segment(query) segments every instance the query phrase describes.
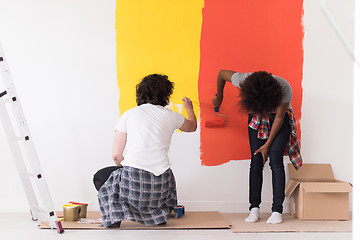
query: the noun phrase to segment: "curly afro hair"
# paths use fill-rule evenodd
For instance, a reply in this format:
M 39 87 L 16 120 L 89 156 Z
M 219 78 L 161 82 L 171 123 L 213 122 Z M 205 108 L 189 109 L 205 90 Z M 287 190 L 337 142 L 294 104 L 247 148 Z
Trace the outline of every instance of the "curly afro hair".
M 168 80 L 168 76 L 164 75 L 156 74 L 150 74 L 152 75 L 145 76 L 140 83 L 136 85 L 136 101 L 138 106 L 148 103 L 155 105 L 159 105 L 164 106 L 168 105 L 171 94 L 172 95 L 174 87 L 174 83 Z
M 244 110 L 249 113 L 253 113 L 262 115 L 266 115 L 270 113 L 275 112 L 277 108 L 280 104 L 283 96 L 282 88 L 279 83 L 272 75 L 272 74 L 265 71 L 259 71 L 253 73 L 246 78 L 240 85 L 240 99 L 239 104 L 242 108 Z

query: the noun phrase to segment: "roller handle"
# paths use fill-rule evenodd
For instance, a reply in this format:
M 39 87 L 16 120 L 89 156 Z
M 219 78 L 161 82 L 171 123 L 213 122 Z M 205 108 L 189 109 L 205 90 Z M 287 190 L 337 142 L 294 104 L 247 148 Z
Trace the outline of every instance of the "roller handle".
M 219 111 L 219 107 L 214 107 L 214 111 L 218 113 Z M 217 96 L 217 93 L 214 95 Z

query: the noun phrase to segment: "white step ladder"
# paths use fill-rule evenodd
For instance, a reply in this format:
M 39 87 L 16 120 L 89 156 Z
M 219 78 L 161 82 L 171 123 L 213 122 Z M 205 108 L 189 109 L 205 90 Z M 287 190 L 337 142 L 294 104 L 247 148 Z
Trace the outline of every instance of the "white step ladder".
M 56 228 L 58 233 L 64 233 L 61 222 L 58 219 L 53 204 L 40 164 L 27 124 L 26 123 L 23 111 L 13 83 L 2 47 L 0 46 L 0 80 L 2 83 L 0 90 L 0 119 L 2 123 L 18 170 L 30 208 L 31 214 L 34 221 L 48 222 L 51 228 L 52 229 Z

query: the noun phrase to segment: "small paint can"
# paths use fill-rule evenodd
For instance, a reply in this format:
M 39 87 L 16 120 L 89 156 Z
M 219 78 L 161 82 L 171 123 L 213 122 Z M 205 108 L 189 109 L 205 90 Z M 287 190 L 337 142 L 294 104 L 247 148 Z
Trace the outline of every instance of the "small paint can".
M 84 203 L 79 203 L 80 209 L 79 218 L 86 218 L 87 214 L 87 208 L 88 204 Z
M 78 221 L 80 219 L 79 217 L 81 209 L 79 205 L 73 204 L 66 204 L 68 205 L 63 205 L 64 221 Z
M 71 201 L 68 203 L 78 205 L 80 206 L 80 211 L 79 216 L 80 220 L 82 218 L 86 218 L 87 214 L 87 209 L 88 205 L 87 203 L 75 202 Z

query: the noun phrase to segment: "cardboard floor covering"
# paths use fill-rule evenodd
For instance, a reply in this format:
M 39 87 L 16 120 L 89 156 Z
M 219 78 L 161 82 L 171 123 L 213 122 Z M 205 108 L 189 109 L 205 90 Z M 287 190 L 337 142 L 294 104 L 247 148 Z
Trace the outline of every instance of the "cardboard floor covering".
M 129 221 L 123 221 L 119 230 L 141 230 L 182 229 L 228 229 L 234 233 L 257 232 L 352 232 L 352 220 L 346 221 L 301 221 L 289 214 L 283 214 L 283 222 L 280 224 L 267 224 L 266 222 L 271 213 L 262 213 L 259 222 L 255 223 L 247 223 L 244 221 L 248 214 L 249 213 L 229 213 L 207 212 L 186 212 L 181 219 L 170 218 L 166 225 L 156 226 L 147 226 Z M 110 228 L 99 227 L 99 224 L 91 223 L 66 222 L 62 221 L 62 225 L 64 229 L 97 229 L 102 230 Z M 100 219 L 100 212 L 88 212 L 87 219 Z M 47 229 L 51 228 L 47 223 L 40 223 L 38 228 Z
M 113 229 L 126 230 L 148 230 L 153 229 L 157 230 L 166 229 L 230 229 L 230 224 L 220 213 L 216 212 L 187 212 L 180 218 L 174 219 L 176 218 L 172 217 L 168 220 L 167 224 L 158 226 L 146 226 L 135 222 L 129 221 L 123 221 L 120 228 L 115 228 Z M 64 229 L 110 229 L 108 228 L 100 227 L 98 223 L 80 223 L 76 222 L 62 221 L 62 225 Z M 87 219 L 97 219 L 101 218 L 100 212 L 94 212 L 88 211 L 87 215 Z M 38 228 L 46 229 L 50 228 L 49 223 L 40 223 Z
M 245 222 L 245 218 L 248 216 L 248 213 L 222 213 L 221 215 L 232 224 L 229 230 L 235 233 L 246 232 L 352 232 L 352 221 L 320 221 L 300 220 L 294 217 L 289 214 L 283 214 L 283 222 L 280 224 L 269 224 L 265 221 L 270 217 L 270 213 L 265 213 L 261 214 L 259 222 L 255 223 L 249 223 Z

